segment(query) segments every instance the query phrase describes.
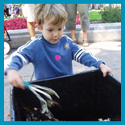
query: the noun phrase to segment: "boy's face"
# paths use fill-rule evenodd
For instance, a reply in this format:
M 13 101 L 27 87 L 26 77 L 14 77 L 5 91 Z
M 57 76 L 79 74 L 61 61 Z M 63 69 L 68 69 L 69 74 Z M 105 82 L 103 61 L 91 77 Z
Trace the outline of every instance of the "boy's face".
M 43 26 L 41 30 L 45 40 L 46 40 L 52 44 L 54 44 L 58 43 L 58 41 L 62 38 L 63 32 L 63 30 L 64 24 L 56 25 L 51 24 L 51 23 L 53 19 L 49 19 L 51 20 L 45 20 Z

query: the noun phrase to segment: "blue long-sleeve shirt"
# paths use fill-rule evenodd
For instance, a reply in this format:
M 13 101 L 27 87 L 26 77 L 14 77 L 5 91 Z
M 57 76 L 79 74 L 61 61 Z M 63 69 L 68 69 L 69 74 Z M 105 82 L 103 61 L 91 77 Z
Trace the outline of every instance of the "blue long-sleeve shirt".
M 96 57 L 92 55 L 92 54 L 81 48 L 77 45 L 73 44 L 72 40 L 68 37 L 64 35 L 62 37 L 57 44 L 52 44 L 45 40 L 43 36 L 41 36 L 38 38 L 34 40 L 29 41 L 24 45 L 18 48 L 16 52 L 13 53 L 8 64 L 6 68 L 5 73 L 6 75 L 7 70 L 12 69 L 14 69 L 18 71 L 20 69 L 25 65 L 31 62 L 33 63 L 35 75 L 36 80 L 40 80 L 45 79 L 62 76 L 65 75 L 69 75 L 73 74 L 72 65 L 72 60 L 74 60 L 89 67 L 93 66 L 97 68 L 99 68 L 100 65 L 103 61 L 100 60 Z

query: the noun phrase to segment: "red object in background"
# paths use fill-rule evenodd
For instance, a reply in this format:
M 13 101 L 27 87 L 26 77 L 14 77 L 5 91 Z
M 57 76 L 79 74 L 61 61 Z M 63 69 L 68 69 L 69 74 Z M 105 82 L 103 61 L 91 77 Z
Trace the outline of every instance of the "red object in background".
M 7 30 L 12 30 L 23 29 L 27 29 L 27 20 L 24 18 L 15 18 L 13 19 L 4 21 L 4 26 L 5 26 Z M 77 14 L 76 19 L 76 25 L 80 25 L 81 24 L 80 21 L 79 14 Z M 36 21 L 33 22 L 36 24 Z M 5 30 L 4 31 L 5 33 Z
M 92 4 L 92 9 L 95 9 L 95 4 Z
M 76 25 L 80 25 L 81 24 L 80 21 L 79 14 L 77 14 L 76 19 Z
M 90 22 L 91 22 L 90 18 L 89 21 Z
M 98 10 L 100 10 L 100 7 L 98 7 Z
M 79 14 L 77 14 L 76 19 L 76 25 L 80 25 L 81 24 L 80 21 Z M 90 18 L 89 21 L 90 22 L 91 22 Z
M 12 30 L 23 29 L 27 29 L 27 20 L 24 18 L 17 18 L 13 19 L 4 21 L 4 26 L 5 26 L 7 30 Z M 36 24 L 36 21 L 33 22 Z

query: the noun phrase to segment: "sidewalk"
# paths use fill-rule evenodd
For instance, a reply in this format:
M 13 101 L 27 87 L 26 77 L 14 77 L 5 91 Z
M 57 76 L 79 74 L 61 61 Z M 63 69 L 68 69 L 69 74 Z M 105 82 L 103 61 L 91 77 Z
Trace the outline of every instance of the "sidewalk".
M 105 41 L 101 42 L 91 43 L 89 47 L 85 48 L 87 51 L 91 52 L 96 56 L 103 60 L 106 64 L 108 66 L 113 70 L 114 78 L 121 82 L 121 41 Z M 10 85 L 7 81 L 6 76 L 4 76 L 4 121 L 11 121 L 10 116 L 7 116 L 8 113 L 10 113 Z M 31 76 L 33 72 L 33 65 L 31 64 L 28 65 L 22 68 L 19 72 L 24 78 L 25 81 L 30 81 Z M 94 67 L 87 67 L 78 63 L 74 61 L 73 62 L 73 73 L 77 73 L 85 71 L 89 71 L 95 69 Z M 15 51 L 17 49 L 13 49 L 9 55 L 4 55 L 4 66 L 5 66 L 11 53 Z M 79 44 L 81 47 L 83 46 Z M 34 78 L 33 79 L 34 81 Z

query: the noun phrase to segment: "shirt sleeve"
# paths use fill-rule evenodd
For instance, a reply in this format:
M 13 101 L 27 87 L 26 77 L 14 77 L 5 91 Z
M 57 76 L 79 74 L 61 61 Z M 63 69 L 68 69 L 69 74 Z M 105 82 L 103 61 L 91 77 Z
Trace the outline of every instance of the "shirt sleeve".
M 92 54 L 93 53 L 88 52 L 84 49 L 78 46 L 79 45 L 72 44 L 72 56 L 73 60 L 76 60 L 74 61 L 81 63 L 79 64 L 84 64 L 84 65 L 89 67 L 94 66 L 95 68 L 99 68 L 100 64 L 103 63 L 105 63 L 97 57 Z
M 35 49 L 32 43 L 32 41 L 27 42 L 25 45 L 21 46 L 18 50 L 17 48 L 17 51 L 14 52 L 9 59 L 9 60 L 5 69 L 4 73 L 6 76 L 7 71 L 10 69 L 14 69 L 18 71 L 20 69 L 24 66 L 33 61 L 34 55 L 34 49 Z

